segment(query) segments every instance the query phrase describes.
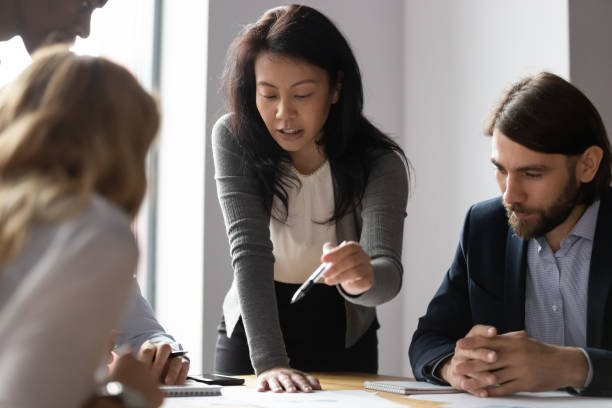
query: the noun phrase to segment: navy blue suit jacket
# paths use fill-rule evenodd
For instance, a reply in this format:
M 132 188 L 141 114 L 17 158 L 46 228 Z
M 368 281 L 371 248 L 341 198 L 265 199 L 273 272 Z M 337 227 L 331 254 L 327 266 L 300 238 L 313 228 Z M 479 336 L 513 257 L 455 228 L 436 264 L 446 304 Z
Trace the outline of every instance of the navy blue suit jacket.
M 465 336 L 475 324 L 494 325 L 500 333 L 521 330 L 525 328 L 525 286 L 527 242 L 515 236 L 508 225 L 506 212 L 499 197 L 472 206 L 468 212 L 454 260 L 441 285 L 428 307 L 426 314 L 421 317 L 410 346 L 409 355 L 414 374 L 417 379 L 438 382 L 431 374 L 431 363 L 454 351 L 456 341 Z M 612 395 L 612 189 L 608 189 L 602 196 L 593 246 L 589 276 L 587 316 L 587 351 L 593 366 L 593 376 L 591 384 L 582 392 L 587 395 Z

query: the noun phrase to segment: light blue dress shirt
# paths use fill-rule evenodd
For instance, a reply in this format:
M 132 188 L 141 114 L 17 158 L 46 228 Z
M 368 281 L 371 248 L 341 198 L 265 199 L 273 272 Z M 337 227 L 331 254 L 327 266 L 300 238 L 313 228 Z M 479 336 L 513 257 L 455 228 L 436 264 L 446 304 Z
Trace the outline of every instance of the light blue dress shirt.
M 591 382 L 592 374 L 592 366 L 588 355 L 582 348 L 586 346 L 588 285 L 591 256 L 600 203 L 597 201 L 588 207 L 568 235 L 561 243 L 560 249 L 554 253 L 544 237 L 538 237 L 530 240 L 528 244 L 525 304 L 525 328 L 529 336 L 544 343 L 581 348 L 589 363 L 589 373 L 585 386 Z

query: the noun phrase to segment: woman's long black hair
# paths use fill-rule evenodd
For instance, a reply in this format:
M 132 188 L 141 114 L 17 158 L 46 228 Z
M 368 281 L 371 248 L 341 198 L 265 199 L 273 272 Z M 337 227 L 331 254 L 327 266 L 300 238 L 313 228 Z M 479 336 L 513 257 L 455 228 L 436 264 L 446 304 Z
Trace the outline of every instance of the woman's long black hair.
M 315 9 L 300 5 L 289 5 L 269 10 L 256 23 L 246 26 L 242 33 L 234 40 L 229 49 L 223 79 L 223 83 L 228 111 L 232 112 L 229 123 L 230 130 L 238 142 L 245 150 L 249 164 L 253 166 L 260 181 L 266 209 L 271 213 L 274 196 L 278 197 L 285 207 L 285 214 L 288 206 L 287 180 L 295 179 L 289 169 L 290 157 L 270 135 L 256 107 L 256 89 L 254 63 L 260 53 L 269 52 L 300 59 L 327 71 L 332 90 L 340 80 L 341 88 L 338 102 L 332 105 L 320 139 L 317 143 L 323 146 L 332 170 L 336 195 L 334 213 L 328 222 L 336 222 L 359 204 L 364 194 L 372 164 L 381 155 L 395 150 L 402 158 L 409 172 L 410 166 L 401 148 L 363 116 L 363 90 L 360 72 L 354 56 L 346 40 L 330 20 Z

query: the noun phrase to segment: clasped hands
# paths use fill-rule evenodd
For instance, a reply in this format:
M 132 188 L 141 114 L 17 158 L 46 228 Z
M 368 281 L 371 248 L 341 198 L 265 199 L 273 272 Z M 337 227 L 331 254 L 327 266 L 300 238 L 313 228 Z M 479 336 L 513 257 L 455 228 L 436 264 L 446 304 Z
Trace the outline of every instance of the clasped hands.
M 440 375 L 452 386 L 480 397 L 495 397 L 525 391 L 535 392 L 552 390 L 565 387 L 583 388 L 586 380 L 589 368 L 587 359 L 579 348 L 558 346 L 544 343 L 528 337 L 525 330 L 498 335 L 495 326 L 475 325 L 465 337 L 457 341 L 453 357 L 442 365 Z

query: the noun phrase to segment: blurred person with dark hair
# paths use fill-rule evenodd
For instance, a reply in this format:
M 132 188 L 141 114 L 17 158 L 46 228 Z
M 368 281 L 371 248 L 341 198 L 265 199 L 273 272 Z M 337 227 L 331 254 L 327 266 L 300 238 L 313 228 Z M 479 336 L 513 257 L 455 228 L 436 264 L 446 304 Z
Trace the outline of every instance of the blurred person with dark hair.
M 5 41 L 15 36 L 21 37 L 27 49 L 31 53 L 42 45 L 50 45 L 56 43 L 73 43 L 78 35 L 83 38 L 89 37 L 91 17 L 93 11 L 104 6 L 108 0 L 0 0 L 0 41 Z
M 482 397 L 503 395 L 523 391 L 544 391 L 567 387 L 570 391 L 588 395 L 612 395 L 612 204 L 610 143 L 599 113 L 583 93 L 564 79 L 548 72 L 517 82 L 504 96 L 491 117 L 486 132 L 492 139 L 492 161 L 502 196 L 472 206 L 468 212 L 454 260 L 440 287 L 420 321 L 410 347 L 410 358 L 414 374 L 418 379 L 451 385 Z
M 89 37 L 91 15 L 95 9 L 104 7 L 108 0 L 0 0 L 0 41 L 7 40 L 17 35 L 21 36 L 27 49 L 31 53 L 41 46 L 57 43 L 73 43 L 77 35 L 83 38 Z M 139 358 L 148 363 L 161 381 L 167 384 L 182 384 L 185 380 L 190 364 L 187 357 L 179 357 L 169 360 L 167 356 L 173 351 L 181 350 L 182 346 L 170 335 L 166 332 L 156 319 L 149 303 L 141 294 L 136 284 L 127 314 L 113 342 L 111 347 L 128 344 L 139 351 Z

